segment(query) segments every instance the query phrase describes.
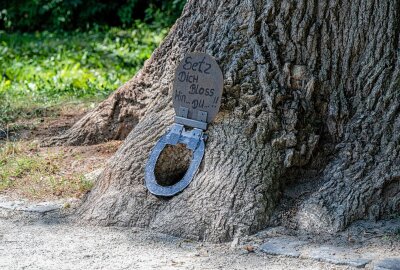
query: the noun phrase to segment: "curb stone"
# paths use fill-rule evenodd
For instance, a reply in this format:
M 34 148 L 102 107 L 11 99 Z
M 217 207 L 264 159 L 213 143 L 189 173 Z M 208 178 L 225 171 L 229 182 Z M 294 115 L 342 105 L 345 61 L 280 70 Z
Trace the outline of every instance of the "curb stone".
M 280 255 L 284 256 L 305 258 L 339 265 L 346 265 L 358 268 L 362 268 L 372 261 L 372 259 L 360 257 L 349 249 L 332 246 L 320 246 L 306 247 L 310 242 L 299 240 L 293 237 L 275 237 L 269 239 L 267 242 L 260 246 L 260 250 L 265 253 L 271 255 Z
M 260 249 L 261 251 L 271 255 L 282 255 L 292 257 L 297 257 L 301 256 L 299 250 L 301 246 L 307 244 L 307 242 L 303 241 L 296 240 L 296 239 L 280 237 L 281 238 L 273 238 L 269 239 L 267 243 L 261 245 Z
M 0 218 L 22 217 L 33 218 L 38 217 L 49 214 L 58 216 L 67 211 L 67 208 L 73 208 L 73 206 L 79 204 L 80 200 L 75 198 L 65 199 L 55 201 L 37 202 L 33 202 L 26 200 L 13 200 L 6 196 L 0 196 Z
M 347 265 L 352 266 L 358 268 L 363 268 L 373 260 L 368 258 L 363 258 L 358 255 L 353 253 L 350 249 L 348 249 L 332 246 L 317 246 L 319 247 L 308 248 L 303 254 L 304 257 L 313 259 L 338 265 Z
M 374 268 L 374 270 L 400 270 L 400 258 L 387 258 L 376 262 Z

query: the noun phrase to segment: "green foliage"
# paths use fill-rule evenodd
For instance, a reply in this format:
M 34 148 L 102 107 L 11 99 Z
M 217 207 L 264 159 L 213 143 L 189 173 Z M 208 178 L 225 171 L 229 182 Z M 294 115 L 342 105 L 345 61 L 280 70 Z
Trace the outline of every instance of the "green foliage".
M 135 24 L 136 19 L 143 20 L 145 16 L 148 22 L 155 22 L 159 25 L 165 26 L 169 26 L 179 17 L 186 0 L 152 0 L 148 1 L 142 0 L 10 0 L 0 2 L 0 29 L 11 31 L 57 30 L 87 29 L 95 25 L 104 25 L 126 27 L 130 27 Z
M 137 21 L 134 28 L 128 29 L 112 28 L 94 31 L 82 32 L 78 31 L 70 32 L 37 32 L 33 34 L 21 33 L 8 34 L 0 31 L 0 126 L 15 119 L 23 112 L 23 108 L 31 110 L 40 105 L 49 105 L 69 99 L 102 99 L 129 79 L 135 74 L 166 34 L 166 29 L 158 30 Z
M 133 22 L 135 18 L 134 17 L 134 9 L 137 4 L 138 0 L 127 0 L 127 3 L 120 8 L 117 13 L 120 20 L 123 25 L 131 25 Z
M 145 11 L 145 20 L 152 23 L 154 25 L 161 28 L 168 27 L 172 25 L 180 15 L 187 0 L 173 0 L 171 1 L 150 1 L 149 5 Z

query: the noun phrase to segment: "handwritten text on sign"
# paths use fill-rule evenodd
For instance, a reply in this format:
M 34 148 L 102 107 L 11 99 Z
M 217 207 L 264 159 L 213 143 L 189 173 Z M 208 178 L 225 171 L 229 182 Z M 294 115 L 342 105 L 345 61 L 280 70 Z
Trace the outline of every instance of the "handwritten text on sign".
M 218 112 L 220 106 L 223 86 L 223 77 L 220 69 L 214 58 L 204 53 L 188 53 L 180 63 L 176 71 L 174 83 L 173 102 L 175 111 L 178 115 L 179 107 L 185 107 L 189 109 L 188 118 L 198 120 L 197 115 L 198 111 L 203 111 L 208 113 L 207 122 L 211 122 L 215 117 Z

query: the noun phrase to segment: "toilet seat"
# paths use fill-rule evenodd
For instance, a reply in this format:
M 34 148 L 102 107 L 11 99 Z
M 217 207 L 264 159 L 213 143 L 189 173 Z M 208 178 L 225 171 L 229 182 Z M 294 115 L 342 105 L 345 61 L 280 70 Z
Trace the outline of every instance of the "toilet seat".
M 186 131 L 183 125 L 174 123 L 170 130 L 165 133 L 159 140 L 153 149 L 148 160 L 145 170 L 145 181 L 148 189 L 153 195 L 168 197 L 172 196 L 180 192 L 189 185 L 199 167 L 204 155 L 205 145 L 204 141 L 205 137 L 202 130 L 195 128 L 190 131 Z M 179 143 L 184 144 L 189 149 L 193 151 L 192 160 L 183 178 L 173 185 L 169 186 L 162 186 L 157 183 L 154 171 L 158 159 L 164 148 L 168 145 L 175 145 Z
M 204 133 L 208 124 L 216 117 L 221 103 L 223 87 L 223 77 L 222 72 L 214 58 L 205 53 L 197 52 L 193 52 L 185 55 L 175 71 L 175 75 L 172 100 L 174 109 L 176 114 L 173 125 L 158 141 L 152 150 L 145 168 L 145 184 L 150 193 L 157 196 L 170 197 L 175 195 L 183 190 L 190 184 L 196 173 L 204 156 L 206 135 Z M 177 145 L 178 143 L 183 144 L 189 149 L 193 151 L 191 162 L 188 169 L 182 179 L 170 186 L 163 186 L 157 183 L 155 172 L 156 164 L 161 153 L 167 145 Z

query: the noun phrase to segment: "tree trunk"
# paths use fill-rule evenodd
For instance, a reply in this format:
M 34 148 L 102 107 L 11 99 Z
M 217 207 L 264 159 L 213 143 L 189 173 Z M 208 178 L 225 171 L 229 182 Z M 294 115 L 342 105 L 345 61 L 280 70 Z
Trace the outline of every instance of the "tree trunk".
M 77 213 L 80 219 L 96 224 L 150 227 L 161 232 L 187 237 L 212 241 L 225 241 L 239 235 L 255 232 L 269 225 L 281 224 L 312 232 L 337 232 L 355 220 L 384 218 L 400 211 L 400 174 L 399 143 L 400 137 L 399 42 L 400 0 L 373 1 L 366 0 L 344 1 L 264 1 L 256 0 L 238 1 L 190 0 L 170 33 L 137 75 L 81 120 L 64 135 L 51 141 L 68 144 L 94 143 L 110 139 L 127 139 L 105 169 L 98 182 Z M 171 94 L 175 68 L 186 53 L 194 51 L 206 52 L 215 57 L 224 74 L 224 90 L 221 111 L 209 129 L 205 155 L 199 171 L 188 188 L 174 198 L 162 199 L 149 194 L 144 184 L 144 167 L 152 148 L 173 120 Z M 157 175 L 178 178 L 187 167 L 187 152 L 171 147 L 164 152 L 157 165 Z

